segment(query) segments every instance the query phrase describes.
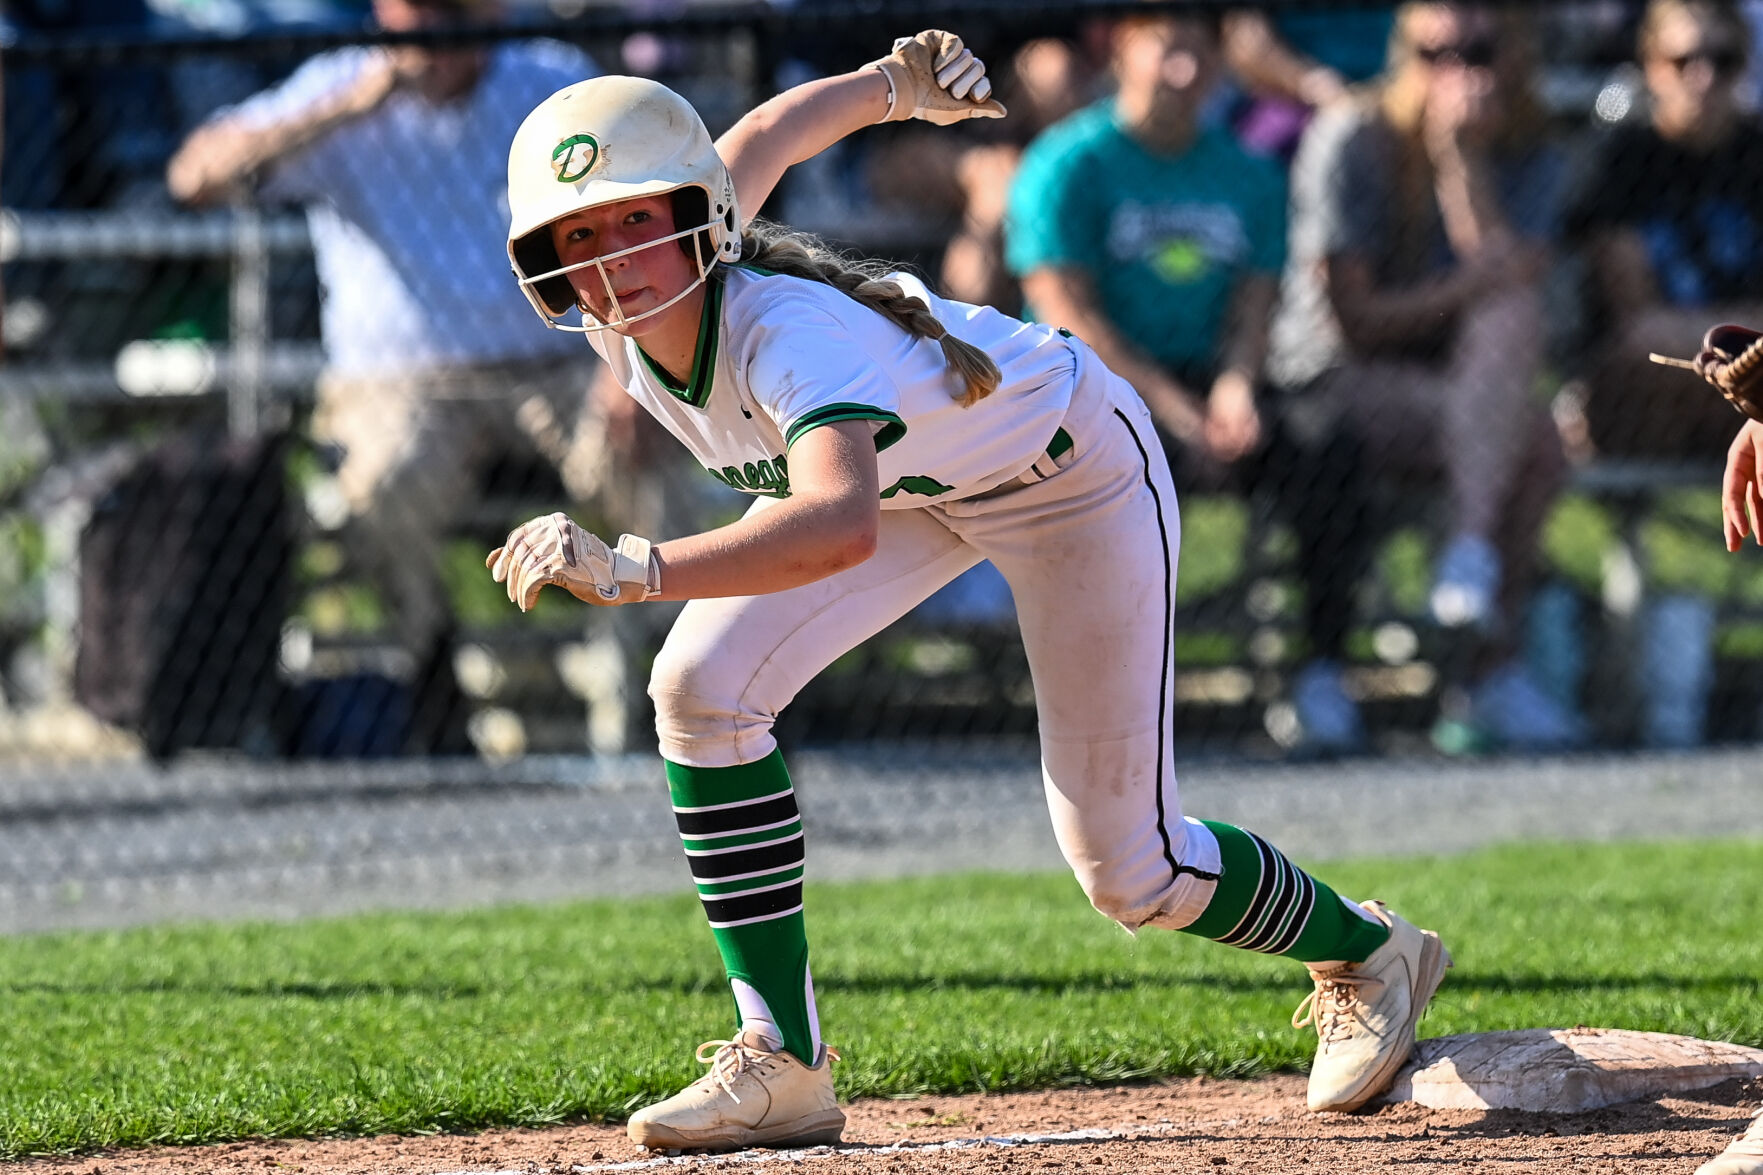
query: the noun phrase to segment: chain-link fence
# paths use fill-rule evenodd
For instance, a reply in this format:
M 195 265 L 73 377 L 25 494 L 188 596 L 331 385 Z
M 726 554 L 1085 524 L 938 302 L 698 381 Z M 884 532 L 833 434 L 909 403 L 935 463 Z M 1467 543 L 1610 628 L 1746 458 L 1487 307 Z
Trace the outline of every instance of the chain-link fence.
M 1278 755 L 1687 746 L 1763 734 L 1763 575 L 1719 541 L 1719 465 L 1740 420 L 1687 374 L 1647 365 L 1648 350 L 1691 355 L 1705 325 L 1729 319 L 1763 326 L 1763 146 L 1752 110 L 1750 6 L 1610 1 L 1505 9 L 1280 4 L 1259 11 L 1115 5 L 530 7 L 499 11 L 478 0 L 136 9 L 8 9 L 3 183 L 4 363 L 0 365 L 0 764 L 21 778 L 70 761 L 169 760 L 207 751 L 267 760 L 635 752 L 654 746 L 644 680 L 675 606 L 588 610 L 557 594 L 523 616 L 483 571 L 483 554 L 520 520 L 562 508 L 602 534 L 684 535 L 735 518 L 749 499 L 709 476 L 622 395 L 576 335 L 543 330 L 507 271 L 505 157 L 514 126 L 552 90 L 600 71 L 655 76 L 690 98 L 714 134 L 780 88 L 870 60 L 922 24 L 957 28 L 988 63 L 1011 118 L 944 128 L 913 122 L 869 129 L 794 169 L 765 212 L 861 252 L 908 263 L 953 297 L 1049 318 L 1069 312 L 1154 408 L 1183 497 L 1175 737 L 1190 752 Z M 824 672 L 779 719 L 787 746 L 939 739 L 1033 744 L 1033 691 L 1005 583 L 983 565 Z

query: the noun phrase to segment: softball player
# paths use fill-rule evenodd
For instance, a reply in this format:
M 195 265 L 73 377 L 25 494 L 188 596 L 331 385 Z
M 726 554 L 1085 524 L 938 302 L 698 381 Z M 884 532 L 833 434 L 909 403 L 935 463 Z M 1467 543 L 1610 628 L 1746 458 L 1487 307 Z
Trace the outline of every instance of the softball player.
M 802 236 L 748 220 L 787 169 L 869 123 L 917 117 L 940 123 L 1001 114 L 979 63 L 952 34 L 932 31 L 898 42 L 892 55 L 855 72 L 797 87 L 758 107 L 715 144 L 688 103 L 654 81 L 603 76 L 557 92 L 529 115 L 510 146 L 510 255 L 520 284 L 548 326 L 584 332 L 624 386 L 719 479 L 756 497 L 744 518 L 720 529 L 659 543 L 626 534 L 611 548 L 560 513 L 519 526 L 487 562 L 522 609 L 553 584 L 594 605 L 688 599 L 655 664 L 650 689 L 678 828 L 736 999 L 740 1031 L 697 1052 L 710 1071 L 681 1093 L 633 1115 L 629 1135 L 645 1147 L 710 1149 L 837 1141 L 844 1127 L 818 1025 L 803 916 L 804 840 L 792 785 L 771 733 L 776 714 L 818 671 L 984 558 L 1010 581 L 1035 682 L 1046 797 L 1061 848 L 1095 907 L 1127 928 L 1164 927 L 1306 962 L 1316 984 L 1293 1020 L 1320 1033 L 1308 1096 L 1314 1109 L 1352 1110 L 1384 1088 L 1412 1049 L 1417 1019 L 1451 962 L 1438 940 L 1375 903 L 1350 904 L 1250 832 L 1181 815 L 1172 755 L 1172 629 L 1179 523 L 1169 472 L 1140 397 L 1067 332 L 939 297 L 914 278 L 850 264 Z

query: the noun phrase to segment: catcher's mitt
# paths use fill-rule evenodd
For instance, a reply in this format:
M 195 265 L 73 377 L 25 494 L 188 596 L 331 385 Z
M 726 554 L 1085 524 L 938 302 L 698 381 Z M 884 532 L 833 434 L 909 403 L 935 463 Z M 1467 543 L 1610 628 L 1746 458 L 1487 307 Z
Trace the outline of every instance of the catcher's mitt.
M 1693 360 L 1676 359 L 1656 354 L 1649 356 L 1654 362 L 1692 370 L 1717 389 L 1738 410 L 1751 419 L 1763 422 L 1763 332 L 1732 324 L 1723 324 L 1710 328 L 1703 339 L 1700 351 Z

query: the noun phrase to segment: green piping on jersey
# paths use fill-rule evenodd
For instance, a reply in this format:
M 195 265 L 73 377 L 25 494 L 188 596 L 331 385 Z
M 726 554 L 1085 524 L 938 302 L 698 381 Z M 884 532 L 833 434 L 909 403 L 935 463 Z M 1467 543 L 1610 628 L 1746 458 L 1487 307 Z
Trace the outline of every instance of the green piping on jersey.
M 853 403 L 835 403 L 818 408 L 799 419 L 790 429 L 786 437 L 786 447 L 791 446 L 805 433 L 823 425 L 850 420 L 870 420 L 882 422 L 882 427 L 874 433 L 875 452 L 881 452 L 902 438 L 907 433 L 907 426 L 897 414 L 872 406 Z
M 871 406 L 851 403 L 837 403 L 817 409 L 795 422 L 786 436 L 786 448 L 792 446 L 800 436 L 816 427 L 840 421 L 865 419 L 879 421 L 883 425 L 874 433 L 875 449 L 879 454 L 905 436 L 907 425 L 897 414 Z M 740 262 L 733 267 L 764 278 L 790 276 L 747 262 Z
M 638 345 L 638 351 L 650 371 L 668 392 L 691 406 L 703 410 L 708 399 L 714 379 L 722 315 L 723 283 L 721 270 L 714 270 L 706 284 L 706 293 L 690 377 L 684 386 L 677 381 Z

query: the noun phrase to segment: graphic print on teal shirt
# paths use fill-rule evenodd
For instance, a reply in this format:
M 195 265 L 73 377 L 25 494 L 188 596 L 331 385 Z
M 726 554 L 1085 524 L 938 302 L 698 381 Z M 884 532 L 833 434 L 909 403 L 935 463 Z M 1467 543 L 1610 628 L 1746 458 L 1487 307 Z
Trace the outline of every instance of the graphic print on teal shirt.
M 1029 148 L 1012 189 L 1006 226 L 1008 267 L 1019 277 L 1039 267 L 1076 267 L 1092 276 L 1104 313 L 1131 341 L 1171 367 L 1207 366 L 1214 363 L 1234 286 L 1247 273 L 1277 278 L 1286 258 L 1286 184 L 1275 164 L 1246 154 L 1223 130 L 1203 129 L 1185 151 L 1173 156 L 1153 155 L 1117 126 L 1111 98 L 1081 111 L 1049 129 Z
M 1165 285 L 1190 286 L 1232 279 L 1247 257 L 1249 244 L 1241 213 L 1228 203 L 1145 203 L 1127 198 L 1114 207 L 1107 222 L 1106 259 L 1114 265 L 1146 264 Z

